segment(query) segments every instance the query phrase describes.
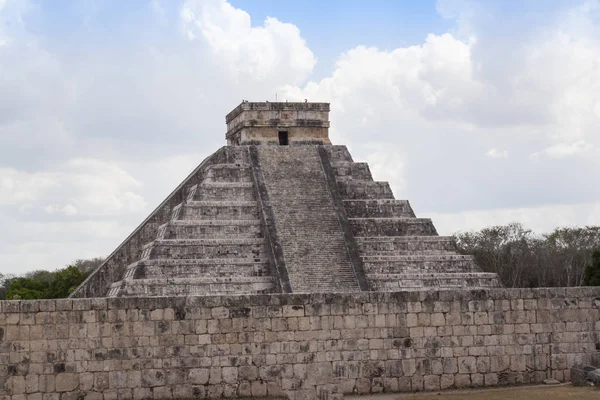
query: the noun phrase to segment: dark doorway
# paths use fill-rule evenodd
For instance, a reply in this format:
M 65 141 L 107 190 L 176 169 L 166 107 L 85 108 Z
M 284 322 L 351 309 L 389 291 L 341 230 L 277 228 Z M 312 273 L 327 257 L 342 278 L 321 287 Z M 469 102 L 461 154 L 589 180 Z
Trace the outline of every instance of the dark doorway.
M 279 138 L 279 144 L 282 145 L 288 145 L 288 132 L 286 131 L 280 131 L 278 132 Z

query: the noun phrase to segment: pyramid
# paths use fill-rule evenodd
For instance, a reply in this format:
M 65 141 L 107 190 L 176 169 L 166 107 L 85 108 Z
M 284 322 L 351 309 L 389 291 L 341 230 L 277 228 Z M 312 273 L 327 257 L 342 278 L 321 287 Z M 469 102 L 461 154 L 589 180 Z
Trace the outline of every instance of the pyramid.
M 439 236 L 431 220 L 417 217 L 407 200 L 396 200 L 387 182 L 374 181 L 367 163 L 354 162 L 347 148 L 341 145 L 332 145 L 329 139 L 329 103 L 255 103 L 245 101 L 227 115 L 227 144 L 205 159 L 75 291 L 71 297 L 124 297 L 325 292 L 391 291 L 435 289 L 500 287 L 497 274 L 481 272 L 471 255 L 458 255 L 451 237 Z

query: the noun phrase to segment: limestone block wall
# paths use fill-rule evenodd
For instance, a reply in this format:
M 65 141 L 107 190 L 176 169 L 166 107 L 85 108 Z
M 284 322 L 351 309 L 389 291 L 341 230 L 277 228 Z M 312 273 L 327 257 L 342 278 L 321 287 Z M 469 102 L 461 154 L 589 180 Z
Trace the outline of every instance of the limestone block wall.
M 569 368 L 577 362 L 597 362 L 600 351 L 600 287 L 595 288 L 505 289 L 335 294 L 289 294 L 217 297 L 73 299 L 0 302 L 0 400 L 114 399 L 251 397 L 288 395 L 315 399 L 317 392 L 365 393 L 431 390 L 538 382 L 550 376 L 564 382 L 569 379 Z
M 226 137 L 228 145 L 251 144 L 279 144 L 278 131 L 282 130 L 288 132 L 290 144 L 298 143 L 329 144 L 328 130 L 329 126 L 329 112 L 330 108 L 328 103 L 264 102 L 243 102 L 226 116 L 227 130 Z

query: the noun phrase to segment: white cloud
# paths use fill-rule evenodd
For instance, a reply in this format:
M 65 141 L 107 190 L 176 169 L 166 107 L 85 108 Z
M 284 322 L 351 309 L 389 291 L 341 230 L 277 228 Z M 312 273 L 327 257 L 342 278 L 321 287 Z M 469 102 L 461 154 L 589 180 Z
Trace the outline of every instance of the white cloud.
M 52 214 L 58 211 L 59 209 L 59 207 L 55 205 L 48 205 L 44 207 L 44 211 L 49 214 Z
M 507 158 L 508 156 L 508 151 L 506 150 L 502 150 L 502 151 L 495 149 L 497 148 L 491 148 L 486 154 L 488 157 L 493 158 Z
M 451 235 L 458 231 L 479 230 L 488 226 L 503 225 L 513 222 L 520 222 L 525 226 L 539 233 L 547 233 L 560 226 L 589 225 L 598 225 L 600 220 L 600 203 L 584 203 L 580 204 L 555 204 L 532 207 L 498 209 L 480 210 L 472 210 L 456 213 L 429 213 L 427 216 L 432 218 L 440 235 Z
M 230 70 L 241 83 L 243 77 L 251 76 L 255 79 L 263 80 L 272 79 L 274 74 L 280 79 L 279 84 L 288 83 L 298 84 L 305 80 L 315 65 L 316 59 L 295 25 L 281 22 L 277 18 L 267 17 L 263 26 L 252 27 L 250 14 L 233 6 L 225 0 L 187 0 L 182 9 L 181 14 L 187 36 L 192 40 L 202 38 L 208 43 L 216 59 L 216 65 Z
M 342 54 L 331 77 L 326 78 L 319 82 L 311 82 L 302 88 L 286 86 L 286 94 L 290 99 L 299 100 L 306 98 L 312 101 L 327 100 L 335 100 L 334 107 L 338 110 L 347 110 L 347 103 L 359 101 L 363 104 L 363 113 L 380 108 L 383 100 L 392 100 L 391 106 L 401 113 L 410 110 L 433 117 L 453 118 L 456 111 L 464 107 L 466 97 L 474 95 L 482 89 L 472 78 L 472 64 L 470 58 L 470 47 L 472 43 L 459 41 L 450 34 L 436 35 L 430 34 L 423 45 L 400 48 L 390 51 L 381 51 L 376 48 L 370 48 L 359 46 Z M 369 98 L 356 98 L 358 92 L 364 92 Z
M 536 152 L 532 153 L 530 157 L 537 160 L 542 155 L 552 158 L 563 158 L 573 156 L 593 150 L 593 145 L 582 140 L 571 143 L 560 143 L 550 146 L 546 148 L 540 152 Z
M 49 214 L 53 214 L 59 212 L 63 213 L 66 216 L 73 216 L 78 214 L 78 210 L 77 209 L 74 205 L 70 204 L 67 204 L 63 206 L 57 205 L 47 205 L 43 210 Z M 31 204 L 27 206 L 31 207 Z
M 394 182 L 396 191 L 401 191 L 404 187 L 404 167 L 403 162 L 399 154 L 392 149 L 386 149 L 383 145 L 377 144 L 366 145 L 370 150 L 366 160 L 373 176 L 375 180 Z
M 62 212 L 67 216 L 73 216 L 78 214 L 78 210 L 77 209 L 74 205 L 70 204 L 66 204 L 62 209 Z
M 99 160 L 76 158 L 68 161 L 54 170 L 34 173 L 30 173 L 13 169 L 0 168 L 0 206 L 7 205 L 23 206 L 27 203 L 29 211 L 38 203 L 38 208 L 49 214 L 60 212 L 67 216 L 73 216 L 81 212 L 86 215 L 117 215 L 127 212 L 138 212 L 146 207 L 146 203 L 143 197 L 137 192 L 142 184 L 122 169 L 113 163 Z M 48 199 L 63 200 L 63 202 L 47 204 Z
M 332 132 L 338 143 L 351 145 L 355 159 L 373 161 L 381 158 L 381 152 L 367 146 L 376 142 L 380 148 L 394 150 L 403 173 L 389 178 L 397 196 L 409 198 L 420 214 L 461 212 L 473 209 L 512 209 L 520 203 L 525 208 L 551 203 L 572 204 L 587 202 L 600 194 L 589 189 L 589 181 L 600 180 L 600 158 L 581 156 L 600 146 L 600 137 L 597 133 L 600 105 L 600 55 L 597 21 L 588 7 L 571 9 L 568 16 L 556 15 L 556 23 L 550 17 L 537 29 L 498 38 L 487 29 L 503 29 L 502 16 L 491 15 L 483 4 L 466 1 L 446 1 L 438 4 L 444 11 L 444 16 L 458 19 L 458 28 L 453 34 L 429 35 L 421 45 L 384 50 L 359 46 L 342 54 L 331 76 L 299 86 L 287 85 L 285 95 L 289 98 L 332 102 Z M 484 163 L 485 158 L 506 158 L 510 153 L 511 163 Z M 539 151 L 546 157 L 533 164 L 531 155 Z M 588 171 L 585 179 L 571 179 L 582 170 Z M 559 160 L 568 155 L 574 161 L 568 166 Z M 376 179 L 387 172 L 387 167 L 373 173 Z
M 5 238 L 0 253 L 0 274 L 19 274 L 38 269 L 53 269 L 62 268 L 75 259 L 105 256 L 127 236 L 131 230 L 130 224 L 136 221 L 107 221 L 85 220 L 55 221 L 42 221 L 36 222 L 16 220 L 0 213 L 0 222 L 5 226 L 13 227 L 10 236 Z
M 44 172 L 36 174 L 31 174 L 11 168 L 0 168 L 0 206 L 5 205 L 9 205 L 20 204 L 38 199 L 42 193 L 57 185 L 52 175 Z

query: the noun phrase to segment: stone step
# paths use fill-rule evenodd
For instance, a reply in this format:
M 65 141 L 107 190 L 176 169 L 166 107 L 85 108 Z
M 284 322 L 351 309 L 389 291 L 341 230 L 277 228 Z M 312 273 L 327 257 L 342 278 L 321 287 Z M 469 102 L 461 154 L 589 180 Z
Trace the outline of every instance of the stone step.
M 270 277 L 198 277 L 194 278 L 143 279 L 138 279 L 131 281 L 127 281 L 121 290 L 120 296 L 200 296 L 204 295 L 251 294 L 269 293 L 276 287 L 274 278 Z M 124 285 L 119 282 L 118 285 Z
M 328 153 L 330 157 L 330 161 L 332 164 L 343 161 L 348 162 L 354 162 L 346 146 L 340 145 L 327 145 L 323 146 Z
M 348 285 L 348 281 L 357 279 L 354 275 L 324 273 L 322 274 L 315 274 L 307 275 L 299 284 L 295 285 L 293 289 L 294 293 L 316 293 L 359 292 L 359 288 L 354 286 Z
M 443 254 L 447 253 L 456 254 L 456 248 L 452 237 L 444 236 L 376 236 L 374 237 L 357 237 L 356 240 L 361 254 L 366 256 L 387 255 Z
M 360 200 L 344 200 L 344 204 L 347 215 L 351 218 L 387 218 L 391 217 L 404 218 L 414 218 L 415 215 L 408 201 L 409 200 L 381 199 L 362 199 Z
M 395 199 L 388 182 L 365 180 L 345 180 L 343 181 L 338 181 L 338 186 L 342 199 L 346 200 L 349 199 Z
M 221 153 L 220 164 L 234 164 L 249 165 L 250 159 L 248 150 L 248 146 L 225 146 L 225 152 Z
M 246 201 L 255 200 L 254 187 L 252 182 L 211 182 L 203 181 L 198 187 L 193 196 L 190 200 L 195 200 L 199 201 L 204 200 L 228 200 L 235 199 L 241 201 Z
M 142 259 L 130 264 L 126 267 L 123 280 L 142 279 L 149 277 L 150 275 L 164 277 L 160 275 L 161 271 L 168 275 L 174 274 L 168 270 L 177 271 L 203 271 L 210 274 L 207 276 L 218 275 L 221 265 L 227 270 L 232 270 L 239 269 L 244 276 L 243 271 L 248 271 L 251 269 L 261 272 L 260 276 L 272 274 L 265 272 L 270 270 L 270 261 L 266 258 L 217 258 L 211 259 L 207 258 L 201 259 Z M 192 277 L 199 277 L 197 275 Z
M 255 220 L 259 218 L 258 202 L 254 201 L 189 201 L 182 205 L 182 210 L 178 219 L 191 220 L 235 220 L 239 219 L 244 220 Z
M 358 162 L 338 161 L 331 164 L 337 180 L 351 179 L 366 180 L 372 181 L 373 180 L 368 164 L 363 162 Z
M 261 238 L 253 239 L 233 239 L 228 238 L 219 240 L 211 239 L 170 239 L 156 240 L 143 246 L 143 250 L 149 249 L 147 256 L 151 259 L 186 259 L 219 258 L 235 258 L 252 259 L 262 257 L 266 250 L 266 245 L 265 240 Z
M 257 264 L 229 265 L 216 264 L 212 265 L 176 266 L 169 267 L 155 266 L 145 266 L 142 268 L 141 277 L 145 278 L 156 279 L 172 278 L 176 277 L 183 278 L 192 278 L 201 276 L 210 277 L 242 277 L 265 276 L 270 276 L 270 269 L 268 264 Z
M 371 289 L 375 291 L 390 291 L 409 290 L 432 289 L 465 288 L 475 289 L 476 288 L 490 288 L 501 287 L 497 274 L 493 273 L 480 273 L 426 273 L 404 274 L 368 274 L 368 278 L 371 284 Z
M 127 269 L 135 268 L 141 265 L 147 266 L 152 265 L 152 266 L 171 267 L 179 266 L 184 267 L 188 266 L 192 267 L 198 265 L 236 265 L 259 264 L 269 264 L 269 259 L 265 257 L 257 257 L 255 258 L 250 258 L 246 259 L 240 258 L 235 258 L 195 259 L 145 259 L 137 261 L 127 266 Z
M 438 262 L 440 263 L 452 261 L 473 261 L 475 257 L 471 255 L 451 254 L 429 254 L 427 255 L 388 255 L 364 256 L 362 257 L 365 262 L 382 263 L 407 262 L 415 261 L 422 262 Z
M 153 260 L 143 260 L 129 266 L 128 270 L 133 269 L 137 269 L 131 276 L 137 279 L 161 278 L 182 277 L 180 278 L 207 277 L 238 277 L 261 276 L 271 276 L 271 271 L 269 262 L 265 259 L 258 261 L 236 260 L 208 259 L 184 260 L 157 259 Z
M 473 256 L 452 254 L 436 255 L 407 255 L 385 256 L 362 256 L 365 272 L 377 274 L 412 273 L 459 273 L 480 272 L 476 264 Z
M 159 227 L 157 238 L 172 239 L 197 239 L 220 238 L 259 238 L 263 237 L 260 219 L 249 220 L 251 219 L 244 220 L 240 219 L 237 220 L 174 220 Z M 163 236 L 160 235 L 162 228 L 164 231 Z
M 430 218 L 349 218 L 349 222 L 355 237 L 391 236 L 437 236 L 437 233 Z
M 252 174 L 252 170 L 250 166 L 246 164 L 213 164 L 208 167 L 205 178 L 206 182 L 253 182 Z

